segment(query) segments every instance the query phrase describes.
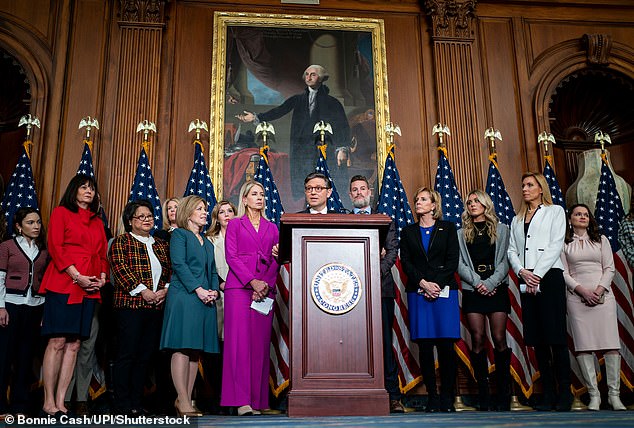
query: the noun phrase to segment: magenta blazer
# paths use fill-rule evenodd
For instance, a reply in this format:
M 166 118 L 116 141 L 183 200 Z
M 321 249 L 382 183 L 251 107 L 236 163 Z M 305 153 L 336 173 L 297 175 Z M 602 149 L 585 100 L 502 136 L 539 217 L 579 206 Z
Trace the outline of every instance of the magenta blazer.
M 232 219 L 228 224 L 225 239 L 225 255 L 229 271 L 225 285 L 225 289 L 246 288 L 252 289 L 249 283 L 252 279 L 258 279 L 267 282 L 273 293 L 279 269 L 279 264 L 272 255 L 272 247 L 279 242 L 279 232 L 275 224 L 262 218 L 257 233 L 246 215 L 239 218 Z

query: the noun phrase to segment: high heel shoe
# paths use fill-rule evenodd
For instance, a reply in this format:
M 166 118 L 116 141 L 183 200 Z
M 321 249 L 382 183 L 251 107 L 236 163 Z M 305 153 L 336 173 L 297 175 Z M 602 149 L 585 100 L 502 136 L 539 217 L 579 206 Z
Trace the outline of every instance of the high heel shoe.
M 237 412 L 238 416 L 251 416 L 254 414 L 253 410 L 250 405 L 246 405 L 238 407 Z
M 178 416 L 200 417 L 202 417 L 203 413 L 199 411 L 184 412 L 180 410 L 179 405 L 179 401 L 177 398 L 174 404 L 177 417 Z

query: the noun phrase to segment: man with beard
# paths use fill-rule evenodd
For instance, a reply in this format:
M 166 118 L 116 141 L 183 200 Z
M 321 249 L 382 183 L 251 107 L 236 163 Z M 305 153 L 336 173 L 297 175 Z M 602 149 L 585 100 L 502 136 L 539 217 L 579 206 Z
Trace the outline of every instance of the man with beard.
M 391 273 L 391 269 L 395 262 L 398 254 L 398 240 L 394 221 L 392 221 L 386 237 L 384 246 L 381 250 L 381 261 L 380 265 L 381 277 L 381 303 L 384 369 L 384 383 L 390 399 L 390 413 L 404 413 L 404 408 L 400 401 L 402 396 L 399 388 L 398 375 L 398 370 L 392 344 L 392 327 L 394 319 L 394 312 L 395 284 Z M 367 177 L 360 175 L 356 175 L 351 178 L 349 192 L 353 207 L 352 213 L 361 215 L 375 213 L 371 209 L 371 190 Z

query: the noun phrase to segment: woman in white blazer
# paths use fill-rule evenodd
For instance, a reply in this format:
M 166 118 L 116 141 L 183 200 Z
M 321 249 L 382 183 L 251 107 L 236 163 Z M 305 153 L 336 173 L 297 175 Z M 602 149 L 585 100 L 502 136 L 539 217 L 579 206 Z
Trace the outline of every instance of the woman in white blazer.
M 520 280 L 521 300 L 525 343 L 535 349 L 543 390 L 543 400 L 535 406 L 535 410 L 547 410 L 570 411 L 573 397 L 570 390 L 570 365 L 567 344 L 566 309 L 566 287 L 563 275 L 563 265 L 560 258 L 564 243 L 566 224 L 566 216 L 563 208 L 553 204 L 547 181 L 542 174 L 529 172 L 522 175 L 522 193 L 523 197 L 520 209 L 512 221 L 508 255 L 510 265 Z M 557 379 L 558 395 L 555 388 L 555 375 Z

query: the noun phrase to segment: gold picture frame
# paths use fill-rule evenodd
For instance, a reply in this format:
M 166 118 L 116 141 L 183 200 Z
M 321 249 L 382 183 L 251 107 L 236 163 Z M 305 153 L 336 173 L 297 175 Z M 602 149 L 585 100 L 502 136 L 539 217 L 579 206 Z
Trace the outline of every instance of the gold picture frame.
M 361 173 L 372 176 L 372 186 L 377 190 L 381 180 L 389 140 L 384 129 L 389 120 L 389 111 L 384 26 L 382 19 L 302 15 L 289 15 L 227 12 L 215 12 L 213 37 L 209 157 L 210 161 L 210 174 L 219 200 L 235 198 L 235 189 L 241 180 L 245 159 L 236 159 L 231 157 L 251 153 L 251 159 L 256 159 L 258 143 L 254 136 L 254 123 L 242 123 L 236 116 L 245 111 L 260 112 L 278 104 L 301 86 L 306 86 L 300 77 L 308 65 L 324 63 L 330 74 L 328 82 L 337 88 L 331 95 L 342 101 L 350 127 L 350 145 L 337 147 L 336 159 L 327 158 L 331 173 L 336 162 L 342 164 L 337 168 L 342 178 L 336 183 L 344 203 L 348 203 L 347 193 L 348 183 L 344 183 L 345 174 Z M 292 144 L 289 131 L 291 113 L 274 122 L 281 160 L 292 169 L 296 164 L 284 147 Z M 303 190 L 303 177 L 293 171 L 288 176 L 290 183 L 284 183 L 284 172 L 279 178 L 273 171 L 285 211 L 292 212 L 297 208 L 298 196 L 295 187 L 289 195 L 283 194 L 300 179 Z M 241 150 L 240 141 L 247 141 L 251 150 Z M 271 151 L 276 151 L 276 142 L 270 143 Z

